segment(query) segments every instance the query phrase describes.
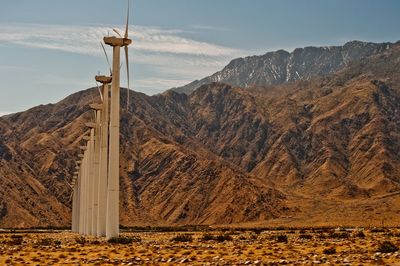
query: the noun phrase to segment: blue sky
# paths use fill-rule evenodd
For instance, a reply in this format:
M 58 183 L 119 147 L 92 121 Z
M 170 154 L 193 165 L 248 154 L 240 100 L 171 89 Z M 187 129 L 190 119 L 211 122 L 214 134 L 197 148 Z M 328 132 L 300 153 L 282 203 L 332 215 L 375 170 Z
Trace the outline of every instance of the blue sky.
M 169 88 L 182 85 L 211 74 L 225 66 L 231 59 L 241 56 L 260 54 L 279 49 L 291 50 L 297 47 L 335 45 L 340 45 L 354 39 L 374 42 L 395 41 L 400 40 L 400 1 L 391 0 L 248 0 L 132 0 L 130 34 L 135 43 L 130 48 L 132 89 L 149 94 L 159 93 Z M 2 0 L 0 4 L 0 85 L 0 114 L 21 111 L 39 104 L 55 102 L 72 93 L 95 85 L 93 78 L 98 71 L 106 74 L 107 66 L 98 41 L 113 28 L 123 28 L 126 11 L 126 0 Z M 122 86 L 127 85 L 123 79 Z

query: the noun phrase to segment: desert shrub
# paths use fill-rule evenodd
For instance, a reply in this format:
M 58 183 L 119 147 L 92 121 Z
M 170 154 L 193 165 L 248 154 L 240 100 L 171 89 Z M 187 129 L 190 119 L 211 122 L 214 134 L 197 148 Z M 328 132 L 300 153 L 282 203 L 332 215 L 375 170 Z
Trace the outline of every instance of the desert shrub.
M 282 234 L 278 235 L 277 235 L 275 239 L 276 239 L 277 242 L 286 243 L 288 242 L 288 239 L 286 235 Z
M 323 254 L 328 255 L 336 254 L 336 248 L 334 247 L 331 247 L 327 248 L 323 250 Z
M 129 238 L 133 241 L 131 242 L 137 243 L 141 243 L 142 242 L 142 238 L 139 236 L 133 236 Z
M 258 235 L 255 233 L 251 233 L 250 235 L 250 239 L 254 241 L 258 239 Z
M 365 235 L 363 231 L 358 231 L 355 233 L 355 237 L 361 238 L 365 238 Z
M 202 236 L 202 240 L 205 241 L 210 241 L 215 240 L 215 238 L 212 234 L 208 233 L 204 233 Z
M 119 237 L 114 237 L 109 239 L 108 242 L 114 244 L 130 244 L 134 242 L 141 242 L 141 238 L 138 236 L 117 236 Z
M 340 239 L 348 239 L 350 236 L 351 235 L 347 232 L 333 232 L 335 233 L 331 233 L 330 236 L 331 238 Z
M 238 239 L 244 241 L 242 240 L 246 240 L 246 236 L 244 235 L 240 235 L 238 238 Z
M 233 239 L 231 235 L 227 234 L 221 234 L 217 236 L 216 236 L 215 240 L 219 241 L 217 242 L 232 241 L 232 239 Z
M 255 228 L 251 230 L 253 231 L 253 232 L 258 235 L 262 233 L 264 230 L 260 228 Z
M 21 235 L 13 235 L 12 234 L 11 239 L 8 243 L 10 245 L 21 245 L 23 242 L 23 236 Z
M 300 234 L 299 237 L 301 239 L 305 239 L 309 240 L 313 238 L 314 237 L 310 234 Z
M 54 241 L 53 243 L 53 239 L 49 238 L 42 238 L 44 239 L 40 239 L 38 242 L 39 245 L 45 246 L 49 246 L 53 245 Z
M 371 231 L 369 232 L 374 233 L 381 233 L 387 231 L 383 228 L 373 228 L 369 230 Z
M 328 237 L 328 235 L 324 233 L 320 233 L 318 236 L 319 239 L 327 239 Z
M 332 231 L 332 229 L 328 228 L 321 228 L 317 230 L 316 233 L 331 233 Z
M 86 238 L 82 236 L 78 237 L 76 237 L 75 240 L 76 243 L 79 244 L 84 245 L 86 242 Z
M 171 240 L 175 242 L 192 242 L 193 240 L 193 238 L 191 234 L 181 234 L 179 235 L 178 235 L 172 238 Z
M 388 253 L 390 253 L 395 252 L 399 250 L 399 248 L 391 242 L 389 241 L 385 241 L 381 243 L 380 242 L 379 248 L 378 246 L 377 252 Z

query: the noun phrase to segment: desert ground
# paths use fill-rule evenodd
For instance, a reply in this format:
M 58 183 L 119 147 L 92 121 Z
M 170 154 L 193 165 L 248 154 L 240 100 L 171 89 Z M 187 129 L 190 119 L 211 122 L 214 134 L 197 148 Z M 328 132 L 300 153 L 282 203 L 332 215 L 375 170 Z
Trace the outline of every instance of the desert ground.
M 178 264 L 197 265 L 314 265 L 318 264 L 327 265 L 400 265 L 400 229 L 392 228 L 359 228 L 347 229 L 343 228 L 331 229 L 324 228 L 314 229 L 287 229 L 277 228 L 273 230 L 261 229 L 218 229 L 202 231 L 175 231 L 169 230 L 122 232 L 120 237 L 107 241 L 102 238 L 86 237 L 67 231 L 2 231 L 0 235 L 0 265 L 137 265 L 141 264 L 150 265 L 174 265 Z

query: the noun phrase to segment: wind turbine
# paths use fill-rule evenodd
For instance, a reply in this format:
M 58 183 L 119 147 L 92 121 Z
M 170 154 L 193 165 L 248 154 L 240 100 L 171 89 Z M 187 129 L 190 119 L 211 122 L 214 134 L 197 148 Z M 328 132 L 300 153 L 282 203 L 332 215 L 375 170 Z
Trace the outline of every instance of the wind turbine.
M 81 201 L 80 216 L 80 220 L 79 233 L 83 234 L 87 234 L 88 232 L 88 213 L 87 209 L 88 201 L 87 195 L 88 179 L 87 181 L 88 175 L 87 177 L 88 170 L 87 172 L 88 166 L 88 141 L 85 146 L 78 147 L 82 150 L 83 154 L 78 155 L 82 158 L 82 166 L 80 172 L 79 170 L 80 180 L 80 188 L 81 186 L 80 195 Z M 86 141 L 90 139 L 87 135 L 82 138 Z
M 97 236 L 106 236 L 107 206 L 107 201 L 108 167 L 108 143 L 109 103 L 109 85 L 113 79 L 111 77 L 103 76 L 97 75 L 99 76 L 95 76 L 95 81 L 103 84 L 102 100 L 101 119 L 100 117 L 101 124 L 100 126 L 101 130 L 100 134 L 99 167 L 98 194 L 98 206 L 97 229 Z M 108 59 L 106 52 L 105 54 L 108 62 Z
M 78 203 L 77 190 L 78 188 L 76 184 L 75 184 L 77 177 L 78 176 L 74 175 L 71 184 L 71 186 L 73 190 L 72 195 L 73 196 L 72 201 L 72 232 L 77 232 L 78 227 L 77 220 L 77 211 Z
M 82 188 L 83 184 L 82 180 L 83 176 L 82 172 L 85 167 L 84 160 L 84 153 L 79 153 L 81 154 L 78 154 L 79 161 L 76 162 L 76 165 L 78 165 L 81 167 L 79 171 L 74 172 L 75 181 L 77 189 L 76 192 L 74 189 L 74 194 L 76 194 L 76 199 L 75 197 L 76 202 L 75 207 L 73 204 L 73 211 L 76 213 L 75 218 L 76 227 L 74 232 L 77 232 L 81 234 L 83 233 L 84 223 L 84 211 L 83 207 L 84 203 L 83 191 Z
M 87 149 L 88 155 L 88 165 L 87 170 L 88 174 L 87 179 L 88 189 L 86 190 L 87 194 L 87 222 L 86 226 L 88 235 L 92 235 L 93 233 L 93 220 L 94 190 L 93 186 L 94 180 L 94 133 L 96 125 L 94 122 L 88 122 L 84 125 L 90 129 L 90 133 L 89 138 Z
M 82 161 L 76 161 L 76 167 L 74 168 L 77 170 L 74 174 L 71 184 L 72 190 L 73 188 L 72 197 L 72 232 L 79 232 L 80 208 L 80 196 L 79 189 L 80 191 L 79 180 L 79 175 Z M 76 169 L 79 165 L 80 169 Z
M 128 8 L 125 32 L 124 37 L 123 37 L 116 31 L 119 37 L 111 36 L 112 37 L 107 36 L 103 38 L 105 44 L 113 47 L 112 85 L 111 90 L 110 122 L 109 156 L 109 175 L 108 180 L 107 211 L 106 234 L 107 239 L 119 236 L 119 148 L 120 140 L 119 136 L 120 130 L 120 48 L 124 46 L 127 69 L 128 88 L 129 86 L 129 69 L 128 46 L 133 42 L 128 37 L 129 11 L 129 0 L 128 1 Z
M 92 210 L 92 235 L 97 236 L 98 212 L 99 190 L 100 168 L 100 136 L 101 138 L 100 131 L 101 116 L 102 108 L 102 104 L 93 103 L 89 105 L 92 110 L 94 110 L 95 114 L 94 135 L 92 151 L 93 151 L 93 177 L 91 186 L 92 188 L 92 205 L 93 203 Z

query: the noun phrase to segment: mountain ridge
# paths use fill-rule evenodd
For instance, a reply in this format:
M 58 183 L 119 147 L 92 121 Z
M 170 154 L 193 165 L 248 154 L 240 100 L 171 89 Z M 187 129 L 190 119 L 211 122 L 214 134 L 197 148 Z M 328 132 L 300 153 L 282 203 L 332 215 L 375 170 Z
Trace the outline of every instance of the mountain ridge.
M 226 66 L 222 70 L 200 80 L 196 80 L 188 84 L 181 87 L 172 88 L 172 90 L 182 93 L 189 94 L 202 85 L 214 82 L 221 82 L 229 84 L 233 86 L 246 87 L 254 85 L 262 86 L 275 85 L 298 80 L 306 80 L 312 77 L 331 74 L 346 66 L 350 62 L 384 51 L 397 44 L 388 42 L 382 43 L 377 43 L 357 41 L 350 41 L 341 46 L 323 46 L 321 47 L 309 46 L 302 48 L 297 48 L 290 52 L 283 50 L 279 50 L 258 56 L 251 56 L 234 59 Z
M 275 85 L 242 88 L 222 83 L 212 83 L 203 85 L 189 95 L 168 91 L 162 94 L 150 96 L 135 92 L 130 93 L 130 107 L 121 109 L 121 163 L 120 202 L 121 224 L 126 226 L 139 225 L 232 224 L 304 226 L 309 225 L 351 225 L 366 226 L 366 221 L 379 226 L 382 216 L 388 224 L 395 224 L 400 207 L 400 91 L 400 44 L 380 52 L 350 63 L 345 67 L 329 75 Z M 70 190 L 68 183 L 71 179 L 85 123 L 94 117 L 87 104 L 98 98 L 97 88 L 92 88 L 71 95 L 58 103 L 34 107 L 27 111 L 0 118 L 0 189 L 5 192 L 0 199 L 0 227 L 21 227 L 55 225 L 68 225 L 70 216 Z M 121 90 L 121 106 L 126 106 L 126 90 Z

